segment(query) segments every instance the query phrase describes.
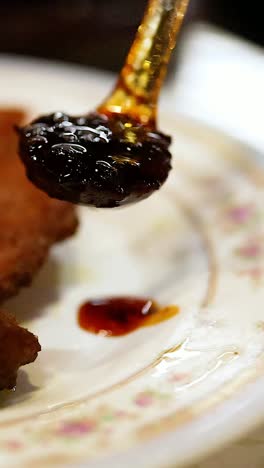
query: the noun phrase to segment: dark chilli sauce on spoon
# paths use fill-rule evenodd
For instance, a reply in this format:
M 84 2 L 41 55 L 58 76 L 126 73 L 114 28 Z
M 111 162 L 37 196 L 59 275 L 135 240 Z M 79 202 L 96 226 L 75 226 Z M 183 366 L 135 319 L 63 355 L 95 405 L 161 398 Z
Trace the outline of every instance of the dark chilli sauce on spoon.
M 19 153 L 26 167 L 28 177 L 37 186 L 53 197 L 75 203 L 107 208 L 115 207 L 140 201 L 159 189 L 166 180 L 171 167 L 171 155 L 168 148 L 172 139 L 130 118 L 118 114 L 109 116 L 97 113 L 93 113 L 80 117 L 72 117 L 59 112 L 49 115 L 40 117 L 29 125 L 19 130 L 20 134 Z
M 146 12 L 113 91 L 107 99 L 98 107 L 96 112 L 80 117 L 73 117 L 59 112 L 39 118 L 20 130 L 19 153 L 26 167 L 28 176 L 35 185 L 48 193 L 51 197 L 91 206 L 109 208 L 134 203 L 147 197 L 160 188 L 167 178 L 171 167 L 171 155 L 168 150 L 171 139 L 157 130 L 156 122 L 158 98 L 173 48 L 188 4 L 188 0 L 149 0 Z

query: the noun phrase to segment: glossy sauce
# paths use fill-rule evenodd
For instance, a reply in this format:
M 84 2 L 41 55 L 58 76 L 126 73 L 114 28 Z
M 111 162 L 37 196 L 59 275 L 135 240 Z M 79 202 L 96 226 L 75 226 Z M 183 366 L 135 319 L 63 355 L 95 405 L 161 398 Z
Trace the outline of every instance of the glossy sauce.
M 78 322 L 81 328 L 92 333 L 99 334 L 103 336 L 120 336 L 125 335 L 141 327 L 151 326 L 167 320 L 168 320 L 180 312 L 178 306 L 159 307 L 157 303 L 149 298 L 127 297 L 112 297 L 92 300 L 85 303 L 80 307 L 78 314 Z
M 19 152 L 22 160 L 26 167 L 29 179 L 39 188 L 45 191 L 52 197 L 76 203 L 98 207 L 108 208 L 126 205 L 144 199 L 160 188 L 167 178 L 171 167 L 171 155 L 168 149 L 171 142 L 171 138 L 150 127 L 144 126 L 137 121 L 121 115 L 105 115 L 93 113 L 80 117 L 74 117 L 58 112 L 51 115 L 41 117 L 19 131 L 20 137 Z

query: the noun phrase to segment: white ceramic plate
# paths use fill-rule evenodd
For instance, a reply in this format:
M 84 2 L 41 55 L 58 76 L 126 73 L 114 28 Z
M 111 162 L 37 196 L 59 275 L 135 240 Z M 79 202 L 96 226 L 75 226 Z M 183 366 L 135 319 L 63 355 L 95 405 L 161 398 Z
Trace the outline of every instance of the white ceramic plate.
M 39 467 L 83 463 L 90 467 L 154 467 L 177 466 L 197 459 L 229 440 L 240 435 L 264 419 L 263 399 L 264 343 L 264 251 L 263 174 L 255 161 L 253 152 L 226 136 L 180 117 L 164 115 L 160 126 L 173 136 L 174 168 L 164 188 L 148 200 L 129 208 L 115 211 L 80 209 L 81 228 L 76 236 L 53 249 L 49 260 L 30 288 L 8 303 L 7 308 L 17 313 L 22 322 L 39 336 L 43 350 L 36 362 L 19 372 L 17 392 L 0 394 L 0 466 Z M 93 108 L 108 91 L 111 80 L 75 67 L 71 68 L 40 62 L 3 58 L 0 62 L 0 106 L 22 106 L 29 110 L 29 117 L 40 113 L 59 109 L 75 113 L 84 112 Z M 180 313 L 169 321 L 137 331 L 121 338 L 107 338 L 86 333 L 79 328 L 76 321 L 78 306 L 87 298 L 111 294 L 150 295 L 162 303 L 179 305 Z

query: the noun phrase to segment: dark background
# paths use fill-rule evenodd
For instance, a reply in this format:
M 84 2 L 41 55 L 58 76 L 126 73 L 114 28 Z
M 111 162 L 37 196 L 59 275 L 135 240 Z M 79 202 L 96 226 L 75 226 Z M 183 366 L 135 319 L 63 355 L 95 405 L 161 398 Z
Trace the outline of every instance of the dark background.
M 69 61 L 111 70 L 118 70 L 124 59 L 141 19 L 147 0 L 141 0 L 0 0 L 0 53 L 14 53 Z M 260 1 L 252 3 L 252 8 L 248 2 L 224 0 L 191 0 L 191 4 L 185 25 L 200 20 L 211 22 L 260 45 L 264 43 L 262 18 Z

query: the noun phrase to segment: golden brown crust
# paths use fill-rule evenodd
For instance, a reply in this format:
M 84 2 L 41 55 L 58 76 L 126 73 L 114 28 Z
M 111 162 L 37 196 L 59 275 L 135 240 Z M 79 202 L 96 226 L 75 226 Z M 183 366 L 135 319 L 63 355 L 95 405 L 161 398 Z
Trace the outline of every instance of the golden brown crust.
M 24 168 L 17 155 L 17 139 L 13 128 L 14 124 L 21 124 L 24 117 L 22 111 L 0 110 L 0 302 L 17 293 L 21 287 L 29 285 L 34 274 L 42 264 L 45 259 L 52 244 L 65 238 L 74 233 L 77 226 L 77 220 L 74 207 L 67 203 L 52 199 L 33 186 L 25 176 Z
M 0 302 L 17 293 L 21 287 L 29 285 L 33 276 L 44 261 L 52 244 L 65 238 L 74 233 L 77 226 L 77 220 L 74 207 L 72 205 L 51 199 L 32 185 L 26 178 L 23 166 L 17 155 L 17 138 L 13 128 L 14 124 L 21 124 L 25 115 L 20 111 L 8 110 L 0 110 Z M 41 348 L 36 337 L 27 330 L 19 326 L 14 318 L 4 312 L 0 312 L 0 390 L 15 387 L 18 368 L 35 360 Z
M 38 353 L 41 349 L 37 338 L 27 330 L 19 326 L 14 318 L 0 310 L 0 390 L 7 389 L 12 389 L 16 384 L 17 371 L 19 367 L 32 362 L 37 358 Z

